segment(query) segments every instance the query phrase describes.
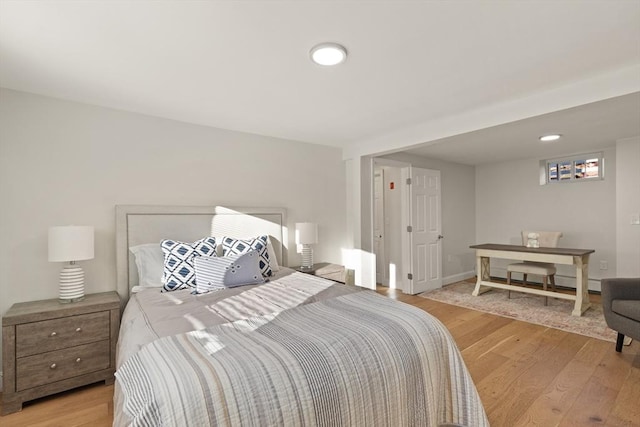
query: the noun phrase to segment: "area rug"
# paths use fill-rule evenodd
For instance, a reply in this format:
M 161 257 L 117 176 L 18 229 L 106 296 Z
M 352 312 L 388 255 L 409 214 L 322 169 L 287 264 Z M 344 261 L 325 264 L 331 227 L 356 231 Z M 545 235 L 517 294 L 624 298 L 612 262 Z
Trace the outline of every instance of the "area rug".
M 508 291 L 495 288 L 477 297 L 471 296 L 476 283 L 464 282 L 457 282 L 436 290 L 420 294 L 419 296 L 449 304 L 459 306 L 557 329 L 609 341 L 616 342 L 617 333 L 606 326 L 601 304 L 595 303 L 580 317 L 570 315 L 574 305 L 573 301 L 552 298 L 548 298 L 548 305 L 544 306 L 544 297 L 537 295 L 513 292 L 508 300 Z M 632 340 L 625 336 L 625 345 L 629 345 Z

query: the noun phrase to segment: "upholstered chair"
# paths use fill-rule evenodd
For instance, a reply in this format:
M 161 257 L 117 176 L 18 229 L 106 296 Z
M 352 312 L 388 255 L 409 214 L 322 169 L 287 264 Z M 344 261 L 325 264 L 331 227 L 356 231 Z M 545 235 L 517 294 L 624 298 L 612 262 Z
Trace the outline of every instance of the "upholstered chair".
M 640 340 L 640 278 L 608 278 L 601 280 L 601 290 L 603 310 L 607 325 L 618 333 L 616 345 L 616 351 L 621 352 L 625 335 Z
M 555 279 L 556 269 L 555 264 L 529 261 L 525 261 L 520 263 L 512 263 L 507 266 L 507 284 L 511 286 L 512 273 L 523 273 L 523 285 L 527 285 L 527 279 L 528 275 L 532 275 L 541 276 L 543 280 L 543 289 L 547 291 L 548 281 L 550 281 L 552 290 L 555 291 Z M 537 240 L 539 247 L 555 248 L 558 244 L 559 238 L 563 236 L 561 232 L 533 231 L 522 231 L 522 245 L 526 247 L 531 232 L 537 234 Z M 545 295 L 545 306 L 549 303 Z M 511 298 L 511 290 L 509 290 L 508 297 Z

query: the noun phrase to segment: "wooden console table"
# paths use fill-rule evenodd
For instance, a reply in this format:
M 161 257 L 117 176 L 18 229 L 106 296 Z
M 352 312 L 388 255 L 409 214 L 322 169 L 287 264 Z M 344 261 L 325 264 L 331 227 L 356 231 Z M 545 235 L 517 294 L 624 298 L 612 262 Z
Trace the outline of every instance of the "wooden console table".
M 589 256 L 596 250 L 586 249 L 552 248 L 532 248 L 516 245 L 494 244 L 489 243 L 469 246 L 476 251 L 477 273 L 477 282 L 472 295 L 477 296 L 491 289 L 482 289 L 481 286 L 511 290 L 563 299 L 575 300 L 574 308 L 571 314 L 575 316 L 580 316 L 591 306 L 588 291 L 588 270 Z M 503 284 L 490 281 L 490 257 L 518 260 L 542 262 L 569 265 L 575 265 L 576 271 L 576 294 L 574 295 Z

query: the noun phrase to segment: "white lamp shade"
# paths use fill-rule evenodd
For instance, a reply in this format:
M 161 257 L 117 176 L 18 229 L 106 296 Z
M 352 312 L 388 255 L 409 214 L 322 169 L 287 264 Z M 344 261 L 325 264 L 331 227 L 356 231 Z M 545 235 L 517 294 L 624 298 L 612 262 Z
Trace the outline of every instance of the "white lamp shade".
M 48 258 L 50 262 L 64 262 L 86 260 L 94 258 L 94 227 L 90 226 L 56 226 L 49 228 L 48 237 Z
M 318 239 L 317 230 L 317 224 L 311 223 L 306 222 L 306 223 L 295 223 L 296 229 L 295 240 L 296 244 L 313 244 L 317 243 Z

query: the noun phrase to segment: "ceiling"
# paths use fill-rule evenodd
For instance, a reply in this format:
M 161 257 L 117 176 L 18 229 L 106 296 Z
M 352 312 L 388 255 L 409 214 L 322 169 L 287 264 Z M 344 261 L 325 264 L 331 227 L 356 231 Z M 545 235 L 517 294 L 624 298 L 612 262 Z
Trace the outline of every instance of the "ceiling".
M 527 97 L 613 71 L 640 66 L 640 1 L 610 0 L 579 2 L 573 0 L 539 1 L 282 1 L 265 0 L 255 1 L 22 1 L 0 0 L 0 86 L 7 88 L 208 126 L 339 147 L 362 144 L 379 135 Z M 610 145 L 618 138 L 640 134 L 640 103 L 637 95 L 616 98 L 442 140 L 411 151 L 462 163 L 476 164 L 496 159 L 539 155 L 538 135 L 551 129 L 564 134 L 562 150 L 577 141 L 587 146 Z M 333 69 L 316 65 L 309 60 L 309 49 L 321 42 L 341 42 L 350 53 L 345 63 Z M 640 89 L 640 74 L 633 85 Z
M 474 165 L 520 159 L 537 158 L 544 159 L 567 155 L 586 153 L 612 147 L 616 140 L 640 135 L 640 91 L 632 94 L 626 95 L 534 117 L 434 141 L 405 151 L 416 155 L 469 165 Z M 541 143 L 539 137 L 547 134 L 562 134 L 561 138 L 555 142 Z

